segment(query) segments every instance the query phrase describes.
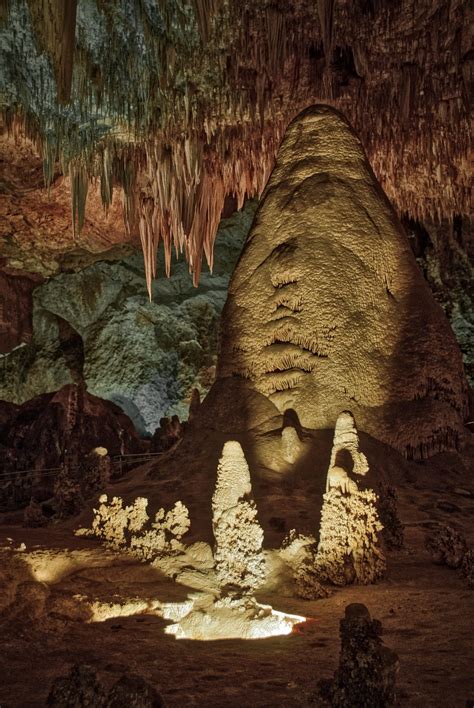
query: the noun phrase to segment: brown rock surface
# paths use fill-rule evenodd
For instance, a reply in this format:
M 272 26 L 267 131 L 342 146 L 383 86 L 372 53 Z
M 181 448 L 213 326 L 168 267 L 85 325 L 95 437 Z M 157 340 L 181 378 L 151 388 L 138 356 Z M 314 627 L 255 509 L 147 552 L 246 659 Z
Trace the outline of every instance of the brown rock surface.
M 58 466 L 63 460 L 66 450 L 80 460 L 94 448 L 100 445 L 106 448 L 111 455 L 138 452 L 142 445 L 129 419 L 117 405 L 87 393 L 78 386 L 73 384 L 64 386 L 59 392 L 39 396 L 12 410 L 11 404 L 5 404 L 12 417 L 5 421 L 0 429 L 2 441 L 5 451 L 2 467 L 14 469 L 39 469 Z
M 5 354 L 21 344 L 29 342 L 33 336 L 32 313 L 32 291 L 41 279 L 33 277 L 25 277 L 0 270 L 0 353 Z

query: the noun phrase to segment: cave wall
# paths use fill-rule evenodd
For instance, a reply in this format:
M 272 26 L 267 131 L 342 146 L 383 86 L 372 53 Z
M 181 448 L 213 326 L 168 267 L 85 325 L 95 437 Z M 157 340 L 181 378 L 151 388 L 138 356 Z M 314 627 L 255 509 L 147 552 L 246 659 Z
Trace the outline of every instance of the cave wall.
M 254 201 L 246 204 L 244 211 L 222 220 L 217 241 L 214 275 L 204 272 L 198 289 L 194 289 L 184 261 L 174 263 L 171 279 L 159 278 L 153 285 L 153 302 L 149 302 L 145 287 L 142 256 L 138 254 L 114 261 L 99 261 L 74 272 L 61 272 L 59 264 L 55 264 L 55 275 L 41 285 L 27 278 L 27 289 L 15 287 L 23 279 L 0 272 L 0 282 L 9 284 L 0 293 L 4 303 L 4 332 L 9 334 L 1 339 L 8 352 L 0 357 L 0 399 L 20 404 L 39 394 L 57 390 L 83 374 L 91 393 L 116 402 L 133 420 L 139 432 L 153 432 L 161 416 L 176 414 L 186 419 L 190 392 L 196 386 L 203 395 L 213 381 L 219 317 L 227 295 L 228 282 L 251 224 L 258 203 Z M 471 384 L 474 380 L 473 230 L 470 221 L 461 219 L 439 225 L 404 220 L 411 247 L 435 297 L 444 309 L 462 350 L 466 373 Z M 164 268 L 162 255 L 157 268 Z M 14 291 L 16 300 L 10 300 Z
M 407 219 L 405 225 L 411 246 L 420 267 L 436 299 L 444 309 L 462 351 L 465 371 L 470 385 L 474 385 L 474 234 L 472 220 L 456 216 L 452 221 L 444 220 L 439 224 L 429 220 L 422 223 Z
M 139 431 L 153 433 L 162 416 L 175 414 L 187 419 L 190 390 L 196 386 L 203 395 L 213 381 L 216 353 L 219 316 L 226 298 L 228 282 L 250 226 L 257 203 L 250 201 L 241 212 L 221 221 L 213 273 L 204 272 L 198 289 L 194 288 L 185 261 L 174 262 L 170 279 L 161 277 L 154 281 L 151 303 L 146 292 L 143 259 L 139 253 L 114 262 L 99 261 L 77 272 L 61 272 L 35 288 L 31 300 L 32 340 L 2 358 L 0 368 L 0 399 L 21 403 L 43 393 L 57 390 L 66 384 L 85 378 L 89 393 L 115 402 L 130 416 Z M 158 272 L 163 273 L 163 254 L 158 258 Z M 19 306 L 28 320 L 28 303 Z

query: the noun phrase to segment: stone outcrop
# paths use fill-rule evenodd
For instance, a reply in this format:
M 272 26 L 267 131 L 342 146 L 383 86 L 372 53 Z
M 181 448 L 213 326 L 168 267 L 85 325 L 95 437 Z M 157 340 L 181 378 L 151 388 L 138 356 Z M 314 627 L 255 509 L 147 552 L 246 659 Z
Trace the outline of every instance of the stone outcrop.
M 380 636 L 383 630 L 380 621 L 372 620 L 366 605 L 355 603 L 346 606 L 344 618 L 340 622 L 341 649 L 338 668 L 332 680 L 321 681 L 318 688 L 316 704 L 336 708 L 388 708 L 396 703 L 396 677 L 399 666 L 398 657 L 393 651 L 384 646 Z
M 144 445 L 136 433 L 131 422 L 119 407 L 109 401 L 103 400 L 89 393 L 82 386 L 68 385 L 57 392 L 36 397 L 22 405 L 1 427 L 2 442 L 7 450 L 4 456 L 3 465 L 6 470 L 58 467 L 63 460 L 67 448 L 68 453 L 77 456 L 76 465 L 91 451 L 99 446 L 105 447 L 111 456 L 142 451 Z
M 240 596 L 252 593 L 265 580 L 265 563 L 262 549 L 263 533 L 257 518 L 257 510 L 254 502 L 249 500 L 252 491 L 249 469 L 242 448 L 237 441 L 227 441 L 224 446 L 218 466 L 216 485 L 212 501 L 212 522 L 215 541 L 215 561 L 217 577 L 222 594 Z
M 249 201 L 244 209 L 221 221 L 212 274 L 203 271 L 198 291 L 193 286 L 186 263 L 174 261 L 171 278 L 159 278 L 153 285 L 153 302 L 148 301 L 142 257 L 140 253 L 112 263 L 104 253 L 102 262 L 69 264 L 68 272 L 57 273 L 33 292 L 32 304 L 22 312 L 22 318 L 32 320 L 32 338 L 30 342 L 0 359 L 0 398 L 20 404 L 38 395 L 57 390 L 83 376 L 89 392 L 118 404 L 132 420 L 138 432 L 153 434 L 162 417 L 177 415 L 185 421 L 194 387 L 204 396 L 212 383 L 216 361 L 218 322 L 226 297 L 228 282 L 257 205 Z M 18 328 L 14 315 L 15 309 L 9 308 L 4 311 L 5 326 L 16 332 Z M 164 261 L 161 253 L 157 265 L 160 274 L 164 269 Z
M 450 526 L 445 526 L 440 528 L 433 534 L 428 536 L 425 540 L 425 545 L 432 558 L 434 563 L 456 569 L 462 568 L 464 559 L 468 552 L 468 546 L 465 538 L 457 531 Z
M 360 429 L 402 451 L 407 457 L 423 457 L 458 444 L 467 410 L 467 388 L 460 351 L 445 316 L 433 298 L 417 266 L 404 231 L 375 178 L 360 143 L 343 117 L 335 109 L 315 105 L 298 116 L 287 130 L 275 166 L 233 276 L 224 312 L 217 374 L 219 378 L 242 377 L 277 406 L 281 413 L 293 408 L 303 426 L 315 429 L 333 427 L 341 410 L 351 409 Z
M 93 708 L 160 708 L 165 705 L 157 690 L 140 676 L 133 674 L 125 674 L 107 691 L 106 685 L 99 678 L 93 667 L 85 664 L 74 664 L 68 674 L 55 679 L 51 687 L 47 700 L 47 705 L 59 708 L 82 708 L 86 706 Z

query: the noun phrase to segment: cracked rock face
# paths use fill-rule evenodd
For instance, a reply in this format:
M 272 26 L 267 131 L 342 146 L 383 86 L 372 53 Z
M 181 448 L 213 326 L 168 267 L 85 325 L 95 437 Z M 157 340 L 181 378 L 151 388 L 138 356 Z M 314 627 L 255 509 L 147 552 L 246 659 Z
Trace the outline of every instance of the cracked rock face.
M 228 299 L 223 313 L 218 378 L 241 377 L 272 401 L 281 413 L 293 408 L 303 426 L 314 429 L 333 427 L 340 410 L 351 409 L 361 429 L 412 457 L 423 457 L 457 443 L 467 406 L 467 388 L 459 348 L 442 310 L 434 300 L 418 268 L 402 226 L 376 180 L 357 137 L 340 114 L 327 106 L 315 106 L 303 112 L 288 128 L 276 164 L 230 284 Z

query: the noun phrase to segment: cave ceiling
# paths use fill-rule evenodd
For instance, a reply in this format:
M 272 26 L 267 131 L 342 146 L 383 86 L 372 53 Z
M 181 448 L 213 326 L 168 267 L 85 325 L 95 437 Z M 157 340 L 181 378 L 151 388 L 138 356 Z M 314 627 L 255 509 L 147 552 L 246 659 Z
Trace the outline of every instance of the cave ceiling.
M 104 251 L 142 243 L 148 284 L 155 275 L 155 253 L 162 241 L 169 271 L 173 249 L 185 255 L 197 284 L 203 257 L 212 266 L 214 240 L 226 197 L 233 196 L 238 206 L 263 191 L 286 126 L 304 107 L 320 101 L 340 108 L 360 136 L 374 172 L 400 215 L 419 220 L 439 220 L 470 214 L 469 97 L 473 55 L 470 45 L 468 3 L 461 0 L 258 0 L 64 0 L 8 0 L 1 11 L 2 206 L 1 248 L 8 266 L 50 274 L 66 254 Z

